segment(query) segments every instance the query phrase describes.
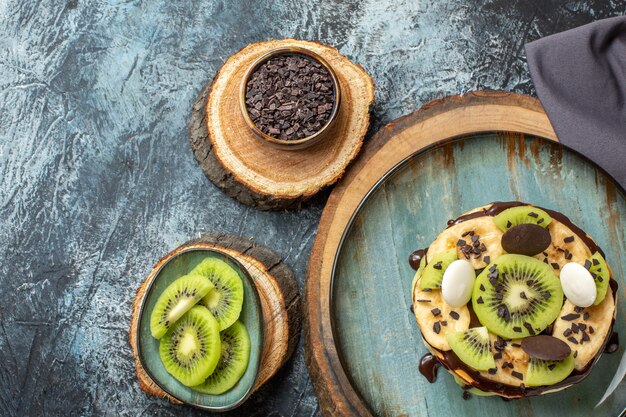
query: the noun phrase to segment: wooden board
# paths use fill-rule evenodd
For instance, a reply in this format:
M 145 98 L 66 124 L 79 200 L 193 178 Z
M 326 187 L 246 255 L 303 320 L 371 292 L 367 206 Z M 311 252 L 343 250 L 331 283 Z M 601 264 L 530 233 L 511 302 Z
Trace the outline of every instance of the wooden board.
M 195 157 L 208 178 L 230 196 L 245 204 L 264 210 L 277 210 L 295 208 L 325 187 L 336 182 L 359 151 L 369 124 L 369 111 L 374 99 L 374 83 L 360 65 L 354 64 L 335 49 L 318 43 L 291 39 L 284 39 L 251 44 L 228 59 L 216 75 L 212 83 L 203 90 L 194 105 L 189 126 L 189 138 Z M 290 46 L 297 46 L 307 48 L 320 55 L 332 66 L 338 76 L 342 97 L 337 119 L 325 138 L 311 148 L 295 151 L 278 149 L 256 137 L 246 125 L 239 107 L 239 90 L 245 71 L 256 59 L 272 49 Z
M 452 97 L 428 104 L 419 111 L 391 123 L 376 134 L 334 190 L 324 211 L 310 261 L 305 296 L 305 337 L 306 359 L 324 415 L 434 416 L 439 415 L 562 415 L 565 406 L 569 415 L 590 415 L 620 357 L 605 355 L 586 381 L 568 390 L 547 397 L 504 402 L 497 398 L 479 398 L 463 401 L 460 389 L 450 376 L 441 371 L 437 383 L 429 384 L 417 371 L 418 360 L 426 351 L 413 317 L 409 311 L 412 271 L 406 262 L 409 251 L 427 246 L 445 226 L 447 220 L 463 212 L 491 201 L 521 199 L 561 210 L 596 238 L 606 252 L 620 283 L 620 297 L 624 291 L 622 271 L 626 271 L 625 242 L 622 224 L 626 226 L 626 201 L 611 179 L 586 160 L 560 146 L 538 100 L 509 93 L 479 92 L 460 97 Z M 626 403 L 626 391 L 622 388 L 596 412 L 616 415 Z M 617 331 L 625 328 L 619 319 L 624 309 L 619 305 Z M 397 165 L 395 173 L 380 181 Z
M 258 377 L 253 391 L 257 390 L 271 378 L 292 354 L 298 343 L 302 320 L 299 294 L 295 277 L 292 271 L 276 253 L 265 247 L 255 244 L 252 240 L 225 234 L 206 234 L 199 238 L 188 242 L 171 252 L 159 261 L 137 291 L 133 304 L 129 338 L 135 361 L 135 367 L 140 386 L 146 393 L 170 400 L 175 403 L 180 402 L 169 396 L 156 385 L 142 367 L 137 350 L 137 330 L 140 308 L 147 289 L 161 266 L 183 250 L 194 248 L 208 248 L 223 252 L 237 259 L 252 277 L 259 293 L 263 312 L 264 337 L 262 358 Z

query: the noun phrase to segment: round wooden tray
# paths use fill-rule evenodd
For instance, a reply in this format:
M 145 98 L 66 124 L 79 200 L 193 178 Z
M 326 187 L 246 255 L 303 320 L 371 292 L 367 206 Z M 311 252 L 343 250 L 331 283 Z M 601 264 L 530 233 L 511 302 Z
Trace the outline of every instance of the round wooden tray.
M 193 248 L 207 248 L 225 253 L 237 259 L 253 278 L 259 294 L 263 311 L 264 331 L 263 351 L 259 373 L 253 391 L 256 391 L 274 375 L 292 354 L 298 343 L 302 320 L 299 295 L 294 273 L 281 259 L 276 253 L 265 247 L 255 244 L 252 240 L 225 234 L 206 234 L 199 238 L 188 242 L 174 250 L 159 261 L 138 289 L 133 302 L 129 339 L 135 360 L 136 373 L 141 389 L 149 394 L 168 399 L 176 404 L 180 402 L 166 394 L 150 377 L 143 368 L 139 359 L 137 348 L 137 329 L 140 309 L 147 289 L 162 265 L 182 251 Z
M 369 111 L 374 99 L 374 84 L 368 74 L 358 65 L 353 63 L 334 48 L 314 42 L 285 39 L 250 44 L 229 58 L 218 72 L 212 83 L 204 88 L 193 107 L 189 128 L 189 139 L 195 156 L 206 176 L 227 194 L 245 204 L 264 210 L 276 210 L 296 208 L 323 188 L 338 180 L 360 149 L 369 124 Z M 342 96 L 338 116 L 327 136 L 310 148 L 294 151 L 278 149 L 256 137 L 246 125 L 239 106 L 239 90 L 245 71 L 256 59 L 272 49 L 283 47 L 301 47 L 309 49 L 321 56 L 332 66 L 339 80 Z
M 331 300 L 333 272 L 344 233 L 361 203 L 381 178 L 407 157 L 431 145 L 449 138 L 486 131 L 519 132 L 557 141 L 554 131 L 539 101 L 531 97 L 502 92 L 476 92 L 461 96 L 454 96 L 426 104 L 418 111 L 390 123 L 375 135 L 332 192 L 323 213 L 309 263 L 308 277 L 305 289 L 305 338 L 306 360 L 320 405 L 325 415 L 352 416 L 370 416 L 372 412 L 354 387 L 340 360 L 332 325 Z

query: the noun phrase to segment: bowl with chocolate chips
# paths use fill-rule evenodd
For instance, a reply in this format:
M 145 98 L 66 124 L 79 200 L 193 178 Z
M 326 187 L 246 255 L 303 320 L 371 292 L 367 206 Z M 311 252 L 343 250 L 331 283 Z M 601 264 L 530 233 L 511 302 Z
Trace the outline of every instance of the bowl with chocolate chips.
M 335 73 L 329 64 L 319 55 L 305 48 L 297 47 L 286 47 L 272 50 L 255 60 L 244 75 L 240 92 L 240 107 L 248 128 L 260 139 L 281 149 L 294 150 L 307 148 L 323 140 L 338 116 L 341 95 L 339 82 Z
M 480 395 L 496 395 L 508 398 L 520 398 L 541 395 L 565 389 L 581 381 L 587 376 L 602 353 L 611 349 L 616 309 L 617 283 L 601 249 L 590 236 L 559 212 L 520 202 L 497 202 L 472 210 L 451 221 L 427 249 L 418 250 L 411 254 L 409 262 L 417 270 L 412 284 L 412 301 L 413 311 L 424 342 L 430 353 L 421 360 L 420 370 L 429 379 L 433 368 L 442 364 L 464 390 Z

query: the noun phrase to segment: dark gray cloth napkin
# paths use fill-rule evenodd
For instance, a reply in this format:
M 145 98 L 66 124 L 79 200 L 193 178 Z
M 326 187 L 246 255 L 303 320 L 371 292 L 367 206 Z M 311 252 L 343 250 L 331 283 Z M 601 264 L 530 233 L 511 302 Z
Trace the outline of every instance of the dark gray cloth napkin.
M 525 45 L 529 69 L 538 95 L 560 141 L 590 158 L 602 167 L 626 189 L 626 15 L 603 20 L 543 38 Z

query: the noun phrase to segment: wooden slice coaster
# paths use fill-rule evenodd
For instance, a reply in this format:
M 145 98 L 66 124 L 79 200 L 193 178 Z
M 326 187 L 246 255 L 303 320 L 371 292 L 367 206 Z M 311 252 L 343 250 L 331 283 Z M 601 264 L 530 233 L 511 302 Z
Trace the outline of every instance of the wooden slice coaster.
M 208 248 L 223 252 L 235 258 L 243 265 L 253 278 L 259 293 L 263 312 L 264 328 L 264 338 L 262 358 L 258 377 L 253 391 L 256 391 L 273 376 L 292 354 L 298 343 L 302 320 L 299 293 L 294 273 L 275 252 L 265 247 L 255 244 L 252 240 L 225 234 L 206 234 L 199 238 L 188 242 L 174 250 L 159 261 L 138 289 L 134 298 L 129 337 L 135 360 L 136 373 L 141 389 L 147 393 L 162 398 L 166 398 L 175 403 L 181 403 L 163 391 L 150 377 L 143 368 L 139 359 L 137 343 L 137 332 L 140 308 L 147 289 L 161 267 L 180 252 L 192 248 Z
M 333 48 L 314 42 L 286 39 L 250 44 L 228 59 L 217 73 L 211 85 L 205 87 L 193 107 L 189 128 L 189 139 L 195 156 L 206 176 L 227 194 L 245 204 L 264 210 L 277 210 L 295 208 L 322 189 L 338 180 L 360 149 L 369 124 L 369 111 L 374 99 L 374 83 L 362 67 L 353 63 Z M 281 47 L 302 47 L 313 51 L 326 60 L 334 70 L 339 80 L 342 96 L 338 116 L 326 138 L 309 148 L 295 151 L 278 149 L 256 137 L 246 124 L 240 109 L 239 94 L 244 73 L 255 60 L 269 51 Z

